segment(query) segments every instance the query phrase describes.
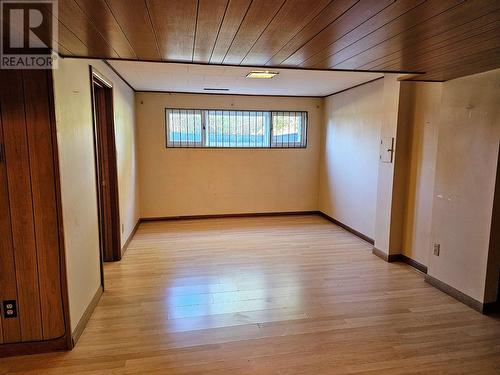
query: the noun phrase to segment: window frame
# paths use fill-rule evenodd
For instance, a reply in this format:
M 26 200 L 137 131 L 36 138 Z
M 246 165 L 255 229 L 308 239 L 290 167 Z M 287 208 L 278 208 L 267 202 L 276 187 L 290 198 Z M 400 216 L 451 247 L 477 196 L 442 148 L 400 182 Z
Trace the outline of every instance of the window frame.
M 165 128 L 166 148 L 204 148 L 205 140 L 205 133 L 204 129 L 205 119 L 205 111 L 200 109 L 184 108 L 165 108 Z M 201 116 L 201 138 L 200 142 L 196 142 L 182 141 L 182 138 L 179 142 L 180 146 L 173 146 L 173 141 L 171 141 L 169 136 L 170 134 L 168 125 L 169 123 L 169 111 L 176 111 L 174 110 L 180 111 L 184 111 L 188 112 L 192 111 L 192 113 L 200 112 Z
M 236 146 L 230 146 L 218 145 L 220 141 L 216 140 L 216 145 L 212 146 L 207 144 L 207 140 L 206 138 L 209 133 L 206 128 L 206 116 L 208 112 L 222 112 L 222 116 L 225 112 L 229 112 L 229 116 L 232 116 L 232 113 L 247 112 L 262 113 L 266 113 L 266 120 L 264 124 L 266 131 L 270 131 L 271 127 L 271 122 L 270 111 L 256 110 L 229 109 L 228 109 L 203 109 L 204 117 L 204 122 L 205 126 L 202 126 L 202 130 L 204 130 L 204 144 L 199 148 L 212 149 L 266 149 L 270 148 L 269 144 L 270 138 L 265 140 L 265 146 L 246 146 L 242 147 Z M 238 122 L 234 123 L 237 129 L 239 126 Z M 170 148 L 181 148 L 176 146 Z M 219 136 L 218 132 L 216 132 L 216 136 Z M 189 147 L 183 147 L 186 148 L 191 148 Z
M 241 109 L 197 108 L 165 107 L 164 117 L 165 115 L 165 147 L 168 149 L 237 149 L 241 150 L 250 149 L 306 149 L 308 145 L 308 137 L 309 115 L 308 111 L 298 110 L 273 110 L 251 109 Z M 252 146 L 244 147 L 216 145 L 212 146 L 207 145 L 207 128 L 206 117 L 207 112 L 228 112 L 232 113 L 243 112 L 256 112 L 267 113 L 268 120 L 265 126 L 268 136 L 265 146 Z M 169 111 L 174 111 L 176 110 L 190 112 L 188 111 L 201 112 L 201 142 L 190 143 L 180 141 L 178 145 L 174 145 L 173 141 L 170 140 L 169 123 Z M 273 114 L 296 113 L 301 114 L 301 139 L 304 139 L 304 143 L 300 142 L 273 142 Z
M 270 111 L 270 131 L 269 144 L 270 144 L 269 148 L 285 149 L 302 148 L 307 148 L 307 144 L 308 138 L 307 140 L 308 131 L 307 133 L 308 123 L 308 111 Z M 273 114 L 279 114 L 281 113 L 298 113 L 301 115 L 301 139 L 304 138 L 304 143 L 302 146 L 302 142 L 291 142 L 287 141 L 286 146 L 284 146 L 284 141 L 278 142 L 273 142 Z M 294 144 L 291 147 L 290 144 Z M 305 126 L 302 126 L 304 124 L 305 122 Z

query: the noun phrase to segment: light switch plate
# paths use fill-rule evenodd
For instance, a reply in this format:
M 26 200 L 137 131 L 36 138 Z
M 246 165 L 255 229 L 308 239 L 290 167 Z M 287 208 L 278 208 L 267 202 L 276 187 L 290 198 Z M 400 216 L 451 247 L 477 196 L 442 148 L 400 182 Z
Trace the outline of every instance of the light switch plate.
M 433 253 L 435 256 L 439 256 L 440 254 L 440 245 L 439 243 L 435 243 L 433 249 Z
M 380 149 L 380 161 L 384 163 L 392 163 L 393 161 L 394 145 L 394 138 L 392 137 L 383 137 L 381 138 Z

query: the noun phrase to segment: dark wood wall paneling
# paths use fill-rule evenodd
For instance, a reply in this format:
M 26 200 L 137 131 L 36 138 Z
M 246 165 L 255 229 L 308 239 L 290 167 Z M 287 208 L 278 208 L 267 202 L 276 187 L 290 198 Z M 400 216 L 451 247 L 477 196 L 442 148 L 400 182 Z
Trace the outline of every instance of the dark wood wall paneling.
M 5 147 L 3 145 L 0 153 L 0 210 L 1 214 L 0 223 L 0 281 L 2 296 L 2 300 L 18 300 L 13 245 L 9 196 L 7 181 L 7 171 L 5 163 Z M 0 339 L 2 343 L 18 342 L 21 338 L 20 322 L 19 319 L 4 319 L 0 318 L 0 329 L 3 331 Z M 4 145 L 3 128 L 2 116 L 0 116 L 0 144 Z M 1 100 L 0 102 L 0 111 L 1 109 Z
M 3 146 L 0 167 L 0 207 L 2 214 L 0 220 L 0 301 L 17 300 L 18 318 L 1 318 L 0 341 L 0 355 L 5 344 L 21 342 L 32 342 L 62 338 L 67 331 L 66 288 L 63 251 L 61 247 L 62 229 L 59 219 L 60 211 L 57 158 L 56 154 L 51 81 L 51 73 L 46 71 L 0 71 L 0 142 Z
M 62 336 L 64 332 L 64 319 L 62 303 L 60 263 L 60 249 L 58 231 L 58 219 L 55 183 L 56 178 L 53 160 L 52 136 L 49 94 L 49 88 L 52 83 L 47 80 L 47 74 L 33 70 L 23 72 L 25 107 L 25 113 L 30 161 L 30 168 L 33 208 L 33 220 L 34 224 L 39 278 L 40 305 L 42 325 L 42 338 L 46 340 Z
M 279 0 L 146 0 L 142 1 L 104 0 L 59 0 L 60 51 L 62 55 L 73 56 L 154 61 L 169 61 L 237 65 L 280 67 L 298 67 L 310 69 L 333 69 L 419 72 L 426 73 L 412 79 L 419 80 L 445 80 L 500 67 L 500 3 L 496 0 Z
M 18 72 L 8 73 L 2 71 L 1 86 L 10 90 L 1 89 L 1 110 L 8 185 L 14 255 L 15 261 L 16 285 L 18 293 L 19 318 L 22 341 L 37 341 L 43 338 L 41 322 L 40 295 L 38 278 L 37 253 L 33 215 L 33 206 L 28 145 L 27 125 L 26 123 L 22 74 Z

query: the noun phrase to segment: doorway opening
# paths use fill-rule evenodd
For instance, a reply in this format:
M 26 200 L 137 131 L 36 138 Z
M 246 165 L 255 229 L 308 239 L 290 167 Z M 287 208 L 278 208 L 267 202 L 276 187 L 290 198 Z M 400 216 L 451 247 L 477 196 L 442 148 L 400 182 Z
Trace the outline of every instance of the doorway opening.
M 498 312 L 500 309 L 499 310 L 500 301 L 500 278 L 499 276 L 497 291 L 496 309 Z M 500 274 L 500 269 L 499 272 Z
M 498 153 L 497 170 L 494 195 L 491 226 L 490 231 L 490 239 L 488 259 L 486 281 L 486 287 L 487 291 L 496 288 L 496 300 L 492 302 L 487 301 L 486 312 L 491 312 L 500 313 L 500 142 L 499 144 Z
M 121 241 L 117 167 L 113 109 L 113 84 L 95 69 L 90 67 L 93 113 L 95 152 L 99 229 L 101 260 L 101 277 L 103 279 L 102 262 L 120 261 L 121 257 Z

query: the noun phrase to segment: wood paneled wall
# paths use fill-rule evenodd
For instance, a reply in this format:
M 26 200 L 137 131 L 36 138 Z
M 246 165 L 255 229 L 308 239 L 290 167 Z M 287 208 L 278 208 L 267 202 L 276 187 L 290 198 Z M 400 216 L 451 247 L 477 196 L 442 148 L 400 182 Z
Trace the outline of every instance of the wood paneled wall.
M 54 127 L 52 81 L 51 72 L 38 70 L 24 71 L 4 71 L 0 72 L 0 143 L 3 147 L 0 165 L 0 301 L 13 300 L 17 302 L 17 317 L 5 318 L 3 309 L 0 324 L 0 344 L 51 340 L 65 336 L 67 319 L 65 313 L 66 289 L 60 215 L 57 156 Z

